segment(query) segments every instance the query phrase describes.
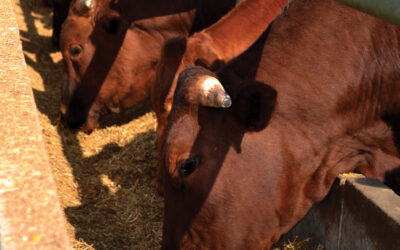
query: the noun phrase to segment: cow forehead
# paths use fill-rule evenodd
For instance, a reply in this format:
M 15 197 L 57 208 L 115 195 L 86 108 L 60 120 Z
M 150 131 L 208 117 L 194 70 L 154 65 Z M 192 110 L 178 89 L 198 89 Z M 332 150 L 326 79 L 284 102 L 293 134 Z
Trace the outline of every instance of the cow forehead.
M 198 134 L 199 128 L 196 118 L 190 115 L 185 113 L 172 122 L 166 132 L 167 133 L 166 140 L 166 144 L 169 149 L 174 149 L 174 151 L 184 152 L 190 151 Z
M 180 143 L 191 144 L 194 140 L 198 132 L 199 128 L 198 124 L 197 126 L 197 121 L 195 121 L 194 117 L 193 117 L 188 114 L 183 114 L 183 115 L 177 118 L 172 123 L 167 132 L 167 145 L 179 145 Z
M 82 36 L 87 37 L 92 31 L 92 26 L 89 19 L 88 18 L 80 17 L 75 17 L 71 18 L 67 18 L 67 19 L 64 24 L 62 29 L 63 39 L 67 39 L 71 37 L 72 36 Z

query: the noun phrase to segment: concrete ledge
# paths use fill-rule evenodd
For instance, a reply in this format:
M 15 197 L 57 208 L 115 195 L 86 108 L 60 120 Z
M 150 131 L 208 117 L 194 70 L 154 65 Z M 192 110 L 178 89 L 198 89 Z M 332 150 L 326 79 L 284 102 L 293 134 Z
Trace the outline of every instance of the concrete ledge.
M 322 244 L 328 249 L 361 249 L 365 250 L 380 249 L 399 249 L 400 243 L 400 196 L 396 195 L 392 190 L 377 180 L 364 177 L 360 175 L 356 177 L 341 177 L 336 180 L 332 188 L 326 198 L 321 202 L 313 207 L 303 220 L 298 223 L 285 237 L 292 238 L 297 235 L 301 238 L 310 237 L 314 243 Z
M 59 203 L 56 189 L 45 151 L 29 79 L 24 59 L 17 25 L 10 0 L 0 0 L 0 7 L 0 136 L 0 249 L 71 249 L 65 229 L 65 220 Z

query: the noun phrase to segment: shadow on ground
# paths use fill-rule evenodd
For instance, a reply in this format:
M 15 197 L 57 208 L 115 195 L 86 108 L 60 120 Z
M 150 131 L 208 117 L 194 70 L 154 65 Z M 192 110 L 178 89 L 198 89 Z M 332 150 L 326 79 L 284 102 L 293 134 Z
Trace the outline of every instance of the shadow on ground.
M 156 132 L 152 130 L 136 134 L 133 140 L 122 147 L 112 142 L 103 146 L 99 152 L 89 157 L 85 157 L 79 139 L 79 135 L 58 126 L 56 140 L 60 140 L 62 145 L 62 153 L 68 163 L 67 167 L 71 169 L 81 205 L 64 208 L 67 219 L 74 229 L 73 242 L 75 249 L 128 249 L 136 248 L 141 249 L 159 248 L 159 243 L 161 236 L 162 201 L 155 193 L 155 177 L 157 161 L 156 148 Z M 38 79 L 42 80 L 42 87 L 35 87 L 41 84 L 32 83 L 35 101 L 39 112 L 48 118 L 48 124 L 42 127 L 43 131 L 55 129 L 53 125 L 57 120 L 60 97 L 62 69 L 63 64 L 51 42 L 51 9 L 45 8 L 36 0 L 19 0 L 19 4 L 22 10 L 22 18 L 26 26 L 27 31 L 21 29 L 20 33 L 24 52 L 27 65 L 40 75 Z M 151 110 L 149 100 L 126 112 L 122 117 L 114 115 L 106 117 L 101 123 L 101 128 L 124 125 L 146 114 Z M 101 140 L 87 136 L 87 140 Z M 78 246 L 77 242 L 83 243 L 82 248 Z M 49 35 L 42 35 L 45 29 Z

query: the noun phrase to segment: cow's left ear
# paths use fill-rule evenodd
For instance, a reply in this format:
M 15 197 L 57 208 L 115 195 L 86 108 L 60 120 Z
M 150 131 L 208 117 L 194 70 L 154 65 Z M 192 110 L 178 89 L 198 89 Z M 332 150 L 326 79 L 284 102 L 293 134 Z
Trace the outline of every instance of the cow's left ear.
M 276 90 L 264 83 L 251 80 L 242 82 L 235 95 L 232 102 L 232 111 L 236 119 L 244 126 L 245 130 L 250 131 L 260 131 L 266 127 L 270 119 L 276 104 L 277 94 Z

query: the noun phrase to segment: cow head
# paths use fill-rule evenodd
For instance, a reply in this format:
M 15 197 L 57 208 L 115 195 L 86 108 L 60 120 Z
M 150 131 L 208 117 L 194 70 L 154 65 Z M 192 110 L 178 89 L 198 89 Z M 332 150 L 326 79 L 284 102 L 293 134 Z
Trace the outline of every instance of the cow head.
M 197 64 L 201 64 L 208 68 L 219 68 L 224 62 L 218 58 L 218 53 L 214 49 L 214 47 L 209 44 L 207 39 L 202 39 L 202 33 L 198 33 L 188 39 L 185 37 L 175 37 L 167 40 L 162 49 L 160 59 L 156 69 L 155 79 L 152 88 L 151 99 L 153 108 L 156 114 L 157 120 L 158 144 L 158 151 L 160 154 L 163 135 L 167 122 L 167 118 L 171 109 L 173 98 L 173 93 L 175 92 L 178 76 L 186 67 Z M 157 170 L 157 188 L 159 193 L 163 193 L 162 183 L 160 172 L 160 161 Z
M 118 81 L 118 77 L 114 75 L 108 74 L 111 69 L 112 62 L 117 58 L 118 48 L 113 49 L 112 46 L 121 46 L 123 40 L 125 36 L 126 29 L 118 13 L 107 8 L 106 1 L 77 0 L 71 4 L 70 14 L 64 22 L 60 38 L 60 48 L 63 56 L 65 67 L 63 80 L 61 104 L 60 110 L 62 118 L 67 125 L 72 128 L 80 128 L 83 123 L 89 131 L 97 125 L 97 119 L 101 112 L 105 111 L 103 105 L 100 105 L 98 95 L 103 94 L 102 98 L 108 98 L 105 93 L 107 89 L 100 90 L 104 81 Z
M 384 179 L 384 172 L 389 169 L 399 169 L 398 142 L 398 106 L 389 112 L 397 114 L 384 123 L 380 118 L 390 110 L 379 111 L 390 95 L 378 101 L 369 95 L 371 83 L 379 82 L 367 77 L 365 81 L 357 76 L 370 71 L 358 69 L 360 57 L 350 53 L 345 59 L 356 60 L 355 71 L 351 71 L 350 78 L 339 80 L 334 76 L 327 78 L 319 71 L 312 71 L 321 61 L 308 62 L 303 58 L 312 58 L 313 53 L 299 52 L 306 56 L 290 57 L 280 61 L 284 55 L 292 55 L 283 47 L 289 47 L 290 52 L 299 51 L 297 45 L 306 45 L 299 42 L 298 36 L 292 37 L 290 47 L 278 35 L 279 31 L 290 34 L 295 29 L 288 29 L 287 24 L 294 20 L 304 20 L 305 12 L 301 11 L 296 18 L 275 26 L 268 42 L 264 41 L 261 47 L 256 46 L 219 72 L 218 77 L 207 71 L 192 68 L 184 69 L 178 78 L 172 106 L 161 142 L 160 159 L 165 201 L 163 240 L 163 249 L 266 249 L 306 214 L 312 204 L 322 199 L 328 192 L 336 176 L 340 173 L 351 171 L 355 169 L 372 177 Z M 212 94 L 200 87 L 205 85 L 205 76 L 220 79 L 233 104 L 228 108 L 209 107 L 203 100 L 213 96 L 220 100 L 222 90 Z M 288 62 L 292 63 L 292 69 L 298 69 L 298 61 L 305 64 L 308 71 L 306 80 L 302 80 L 288 72 Z M 332 1 L 313 1 L 317 7 L 325 5 L 330 10 L 338 10 L 330 5 Z M 256 73 L 250 77 L 243 73 L 248 71 L 245 67 L 252 67 Z M 343 57 L 335 52 L 333 57 L 327 54 L 327 61 Z M 304 39 L 305 44 L 314 49 L 313 39 Z M 271 84 L 273 88 L 264 83 L 244 79 L 258 79 Z M 325 12 L 314 12 L 326 16 L 328 23 L 332 20 Z M 300 10 L 310 7 L 299 1 Z M 343 43 L 340 39 L 335 48 L 341 48 Z M 349 79 L 354 85 L 348 93 Z M 349 101 L 340 106 L 342 97 Z M 364 25 L 363 19 L 357 17 L 358 23 Z M 319 49 L 324 52 L 325 48 L 323 41 Z M 378 77 L 393 75 L 391 71 Z M 331 72 L 343 72 L 340 67 Z M 261 60 L 254 60 L 255 55 L 261 56 Z M 353 21 L 342 23 L 346 27 Z M 320 30 L 326 30 L 323 22 Z M 382 27 L 373 22 L 373 27 Z M 358 102 L 364 97 L 365 103 Z M 387 42 L 394 40 L 388 36 Z M 324 90 L 316 94 L 316 89 Z M 365 33 L 370 36 L 372 30 Z M 375 107 L 367 110 L 366 106 Z M 392 64 L 387 68 L 393 69 Z M 294 6 L 288 10 L 295 10 Z
M 118 113 L 122 109 L 131 106 L 146 98 L 149 94 L 155 69 L 162 43 L 166 36 L 165 32 L 170 32 L 168 25 L 177 26 L 181 33 L 189 33 L 190 25 L 184 24 L 178 26 L 170 22 L 176 22 L 185 15 L 159 16 L 132 21 L 125 16 L 128 14 L 122 12 L 108 1 L 77 0 L 71 7 L 70 13 L 63 26 L 61 34 L 60 47 L 65 64 L 64 80 L 62 90 L 61 109 L 60 107 L 62 121 L 70 128 L 80 128 L 86 131 L 90 131 L 96 127 L 100 115 L 110 111 Z
M 191 67 L 182 71 L 178 78 L 171 111 L 160 148 L 160 167 L 165 203 L 163 238 L 163 249 L 226 249 L 267 249 L 302 218 L 314 203 L 321 200 L 328 192 L 337 174 L 357 169 L 364 173 L 368 169 L 372 176 L 381 178 L 384 171 L 398 167 L 399 160 L 382 152 L 379 146 L 370 141 L 384 141 L 389 145 L 393 145 L 393 137 L 387 124 L 379 123 L 355 135 L 333 135 L 336 131 L 329 135 L 332 143 L 326 143 L 326 133 L 315 130 L 316 138 L 304 137 L 301 121 L 293 117 L 287 120 L 279 105 L 278 94 L 275 89 L 266 84 L 252 80 L 241 80 L 233 73 L 226 69 L 216 74 L 199 67 Z
M 178 75 L 183 70 L 188 66 L 195 65 L 199 65 L 211 70 L 217 70 L 251 46 L 272 21 L 287 2 L 279 0 L 273 0 L 266 2 L 262 0 L 249 0 L 238 5 L 229 13 L 212 26 L 197 33 L 188 38 L 182 37 L 176 37 L 168 40 L 162 49 L 161 58 L 156 71 L 156 75 L 151 94 L 152 105 L 157 117 L 159 146 L 158 148 L 159 152 L 163 135 L 167 122 L 167 118 L 170 112 Z M 161 182 L 159 173 L 157 175 L 158 184 Z M 162 191 L 162 186 L 158 185 L 159 191 Z M 235 27 L 235 32 L 230 31 Z
M 276 194 L 266 195 L 266 190 L 274 190 L 280 177 L 279 169 L 268 168 L 268 162 L 265 157 L 265 141 L 256 142 L 256 134 L 244 139 L 244 134 L 251 134 L 266 128 L 274 109 L 277 94 L 274 89 L 254 81 L 244 82 L 242 86 L 225 86 L 227 90 L 220 84 L 216 75 L 200 67 L 192 67 L 184 70 L 179 76 L 172 109 L 169 117 L 161 152 L 161 168 L 164 188 L 165 206 L 165 214 L 163 236 L 163 249 L 183 248 L 214 249 L 222 248 L 233 249 L 259 249 L 270 245 L 272 240 L 276 240 L 277 234 L 270 234 L 278 227 L 279 221 L 275 218 L 278 202 Z
M 233 7 L 235 0 L 225 0 L 211 5 L 204 1 L 178 1 L 174 4 L 167 5 L 162 0 L 150 2 L 144 0 L 134 1 L 124 0 L 120 1 L 112 0 L 93 0 L 89 2 L 82 2 L 75 0 L 71 5 L 68 17 L 63 25 L 60 44 L 66 66 L 65 83 L 63 89 L 61 109 L 62 119 L 69 127 L 91 130 L 97 126 L 98 117 L 107 111 L 118 112 L 122 109 L 132 106 L 149 96 L 155 73 L 155 68 L 159 59 L 161 48 L 166 39 L 179 35 L 186 35 L 211 24 Z

